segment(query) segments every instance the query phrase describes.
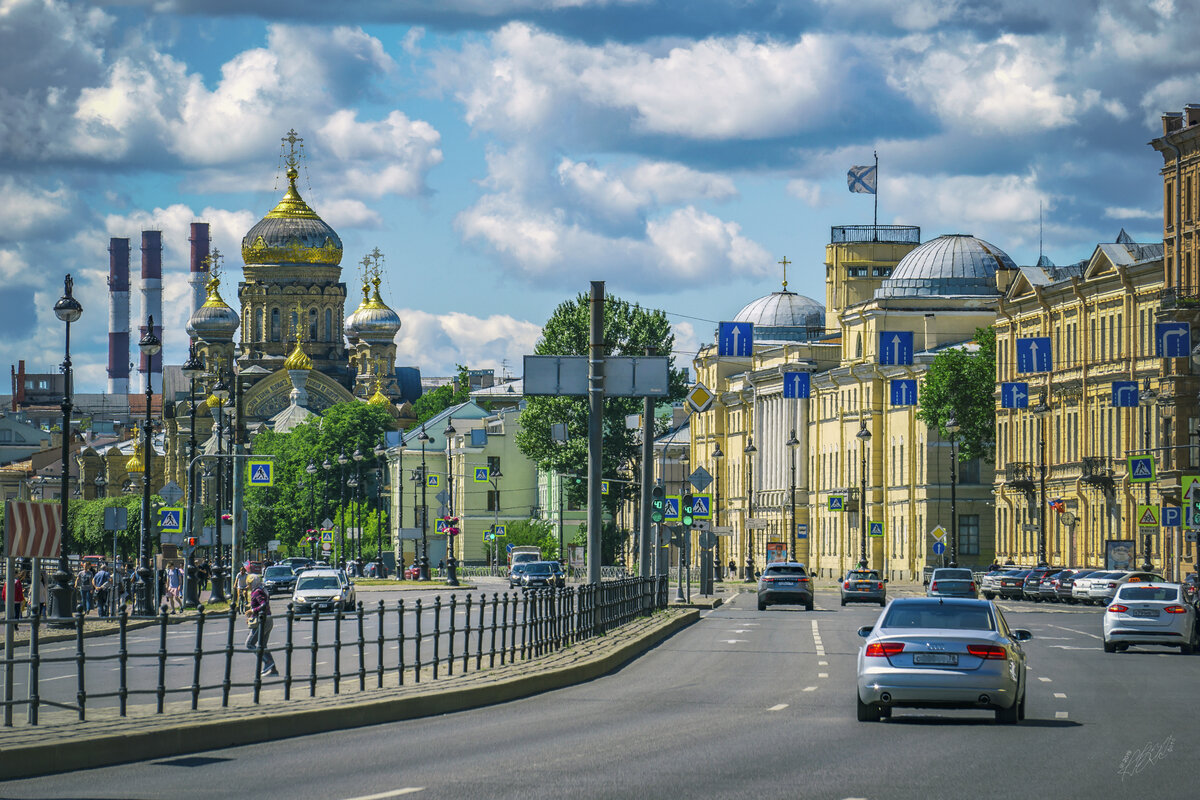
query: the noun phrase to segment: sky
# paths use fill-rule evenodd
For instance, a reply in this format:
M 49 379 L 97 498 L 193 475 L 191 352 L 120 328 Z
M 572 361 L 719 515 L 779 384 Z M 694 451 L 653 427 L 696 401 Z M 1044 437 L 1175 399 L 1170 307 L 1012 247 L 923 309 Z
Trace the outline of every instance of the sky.
M 456 364 L 517 374 L 555 307 L 603 279 L 609 294 L 667 312 L 675 330 L 677 363 L 683 363 L 745 304 L 780 287 L 780 260 L 787 257 L 789 288 L 824 302 L 824 249 L 832 225 L 872 223 L 872 196 L 848 192 L 846 170 L 879 158 L 879 223 L 920 225 L 923 241 L 947 233 L 973 233 L 1028 266 L 1043 252 L 1057 264 L 1076 262 L 1124 228 L 1138 241 L 1162 241 L 1160 156 L 1146 144 L 1161 131 L 1160 114 L 1200 100 L 1199 4 L 1166 0 L 999 0 L 407 0 L 112 0 L 0 0 L 0 359 L 54 372 L 62 360 L 63 330 L 51 311 L 69 271 L 85 313 L 71 329 L 77 391 L 103 391 L 106 384 L 108 239 L 132 239 L 131 323 L 142 319 L 138 279 L 140 231 L 160 228 L 164 239 L 164 347 L 167 364 L 186 357 L 188 223 L 210 222 L 215 246 L 227 255 L 223 295 L 235 308 L 241 238 L 282 196 L 281 139 L 293 127 L 304 140 L 303 196 L 343 239 L 350 313 L 358 301 L 356 264 L 376 246 L 385 255 L 383 298 L 401 314 L 397 364 L 418 366 L 425 376 L 451 375 Z

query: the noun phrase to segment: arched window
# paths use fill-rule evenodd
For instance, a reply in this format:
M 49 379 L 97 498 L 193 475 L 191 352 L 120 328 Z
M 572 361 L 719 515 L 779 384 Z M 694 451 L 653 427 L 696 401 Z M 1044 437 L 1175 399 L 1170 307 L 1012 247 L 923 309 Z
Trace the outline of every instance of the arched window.
M 861 333 L 856 335 L 856 347 L 855 358 L 861 358 L 863 354 L 862 342 L 862 338 Z
M 278 308 L 271 308 L 271 323 L 270 325 L 271 341 L 276 342 L 280 341 L 281 336 L 280 313 Z
M 290 314 L 290 326 L 286 336 L 289 337 L 298 334 L 299 330 L 298 325 L 298 315 L 296 311 L 292 311 Z
M 325 334 L 324 339 L 326 342 L 330 342 L 334 341 L 332 309 L 326 308 L 324 315 L 324 326 Z
M 254 312 L 253 342 L 261 342 L 263 339 L 263 332 L 264 310 L 260 308 Z
M 318 313 L 316 308 L 311 308 L 309 311 L 309 341 L 313 342 L 318 341 Z

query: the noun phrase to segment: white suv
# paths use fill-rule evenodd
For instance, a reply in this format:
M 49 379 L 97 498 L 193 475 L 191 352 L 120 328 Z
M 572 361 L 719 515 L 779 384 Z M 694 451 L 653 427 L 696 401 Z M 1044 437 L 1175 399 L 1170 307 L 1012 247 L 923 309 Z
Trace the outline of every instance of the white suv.
M 339 608 L 347 612 L 355 610 L 356 595 L 353 583 L 348 578 L 343 570 L 326 568 L 305 570 L 298 575 L 292 597 L 293 609 L 298 613 L 309 613 L 313 611 L 334 611 Z

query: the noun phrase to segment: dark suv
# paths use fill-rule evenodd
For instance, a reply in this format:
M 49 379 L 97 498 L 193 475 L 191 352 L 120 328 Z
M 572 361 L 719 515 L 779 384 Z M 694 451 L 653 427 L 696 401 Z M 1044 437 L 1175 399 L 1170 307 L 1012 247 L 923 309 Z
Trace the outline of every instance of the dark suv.
M 997 589 L 1000 597 L 1006 599 L 1022 599 L 1024 582 L 1030 571 L 1025 569 L 1008 572 L 1001 576 L 997 583 Z
M 813 590 L 812 583 L 803 564 L 792 562 L 773 562 L 765 568 L 758 581 L 758 610 L 765 611 L 768 605 L 779 604 L 793 604 L 802 605 L 810 612 L 813 608 Z

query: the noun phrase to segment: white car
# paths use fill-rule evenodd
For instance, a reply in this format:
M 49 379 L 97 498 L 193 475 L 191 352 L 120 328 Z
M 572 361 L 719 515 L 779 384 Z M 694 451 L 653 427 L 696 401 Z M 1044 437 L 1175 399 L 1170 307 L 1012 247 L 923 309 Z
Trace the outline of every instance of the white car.
M 1074 581 L 1072 587 L 1072 598 L 1086 605 L 1092 603 L 1090 592 L 1092 582 L 1119 576 L 1124 573 L 1113 571 L 1105 571 L 1101 570 Z
M 1182 654 L 1192 654 L 1200 643 L 1197 638 L 1195 607 L 1185 600 L 1181 584 L 1157 582 L 1126 583 L 1117 589 L 1115 596 L 1105 612 L 1103 622 L 1103 648 L 1109 653 L 1127 649 L 1130 644 L 1146 645 L 1177 646 Z
M 298 575 L 292 597 L 293 610 L 297 613 L 310 613 L 316 610 L 332 612 L 338 609 L 348 612 L 355 610 L 356 598 L 354 586 L 343 570 L 325 569 L 307 569 Z
M 1088 590 L 1088 597 L 1094 604 L 1105 605 L 1114 597 L 1120 587 L 1129 583 L 1162 582 L 1163 578 L 1155 573 L 1136 571 L 1109 572 L 1102 578 L 1090 580 Z

